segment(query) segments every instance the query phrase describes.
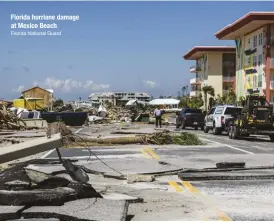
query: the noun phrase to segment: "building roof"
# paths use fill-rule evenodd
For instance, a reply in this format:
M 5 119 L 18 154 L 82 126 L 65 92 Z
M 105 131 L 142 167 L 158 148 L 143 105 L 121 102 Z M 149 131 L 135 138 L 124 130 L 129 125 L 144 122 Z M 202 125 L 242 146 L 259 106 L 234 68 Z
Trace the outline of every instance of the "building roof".
M 148 103 L 151 105 L 178 105 L 180 101 L 175 99 L 155 99 L 151 101 Z
M 114 96 L 115 97 L 114 93 L 112 92 L 97 92 L 95 93 L 91 93 L 89 96 L 89 98 L 93 98 L 104 97 L 109 97 Z
M 35 86 L 35 87 L 30 88 L 23 91 L 20 93 L 24 93 L 33 89 L 38 88 L 39 88 L 50 93 L 52 92 L 48 90 L 40 87 L 39 86 Z
M 216 37 L 221 40 L 232 40 L 242 35 L 246 35 L 246 34 L 256 30 L 263 26 L 267 24 L 274 23 L 274 13 L 273 11 L 271 12 L 250 12 L 245 15 L 232 23 L 223 28 L 217 32 L 215 34 Z
M 193 60 L 197 59 L 201 57 L 206 53 L 217 52 L 236 52 L 236 47 L 232 46 L 196 46 L 194 47 L 186 53 L 183 57 L 186 60 Z

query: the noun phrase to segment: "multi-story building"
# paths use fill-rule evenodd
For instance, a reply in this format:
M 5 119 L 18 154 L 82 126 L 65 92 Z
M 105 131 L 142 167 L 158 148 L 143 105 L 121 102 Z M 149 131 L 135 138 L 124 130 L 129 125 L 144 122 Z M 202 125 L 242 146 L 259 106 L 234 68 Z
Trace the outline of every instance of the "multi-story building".
M 190 68 L 190 72 L 195 74 L 195 78 L 190 79 L 190 85 L 191 87 L 190 92 L 190 96 L 193 97 L 199 96 L 202 92 L 202 87 L 207 85 L 213 87 L 215 91 L 215 95 L 219 95 L 221 96 L 228 92 L 229 89 L 231 88 L 235 89 L 235 63 L 236 51 L 235 47 L 225 46 L 197 46 L 192 48 L 189 52 L 185 54 L 184 59 L 187 60 L 195 60 L 196 64 Z
M 220 40 L 235 40 L 236 46 L 236 85 L 237 83 L 236 91 L 237 97 L 246 96 L 249 90 L 259 90 L 262 95 L 265 95 L 268 101 L 274 103 L 274 12 L 250 12 L 236 21 L 220 30 L 214 35 Z
M 148 102 L 151 100 L 151 96 L 147 93 L 141 92 L 100 92 L 98 93 L 93 93 L 89 96 L 89 100 L 93 101 L 91 102 L 103 103 L 107 101 L 111 103 L 116 106 L 117 105 L 122 105 L 126 104 L 129 100 L 135 99 L 141 101 Z

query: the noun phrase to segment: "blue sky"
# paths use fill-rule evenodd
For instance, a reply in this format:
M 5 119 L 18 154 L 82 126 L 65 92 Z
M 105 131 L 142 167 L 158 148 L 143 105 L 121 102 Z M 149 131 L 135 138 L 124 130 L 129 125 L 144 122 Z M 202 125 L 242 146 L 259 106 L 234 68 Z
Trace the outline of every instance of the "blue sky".
M 98 91 L 147 91 L 155 96 L 162 95 L 176 95 L 182 86 L 187 84 L 194 75 L 189 73 L 189 68 L 194 61 L 183 61 L 182 56 L 195 45 L 234 45 L 234 41 L 220 41 L 215 38 L 214 33 L 250 11 L 269 11 L 274 10 L 274 2 L 0 2 L 0 69 L 1 77 L 0 98 L 12 99 L 20 95 L 20 90 L 31 87 L 38 83 L 41 87 L 54 88 L 57 96 L 61 97 L 67 100 L 73 100 L 79 97 L 87 98 L 90 93 Z M 79 15 L 81 20 L 74 22 L 70 21 L 56 22 L 62 31 L 62 36 L 11 36 L 10 19 L 10 14 L 18 14 Z

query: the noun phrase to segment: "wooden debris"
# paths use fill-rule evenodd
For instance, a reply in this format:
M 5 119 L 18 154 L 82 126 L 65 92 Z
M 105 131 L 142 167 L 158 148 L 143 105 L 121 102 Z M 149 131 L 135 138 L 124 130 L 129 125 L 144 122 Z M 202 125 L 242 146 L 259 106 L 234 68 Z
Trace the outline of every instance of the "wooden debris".
M 17 129 L 17 130 L 26 128 L 27 127 L 25 122 L 21 119 L 15 114 L 8 110 L 4 104 L 0 104 L 0 129 Z

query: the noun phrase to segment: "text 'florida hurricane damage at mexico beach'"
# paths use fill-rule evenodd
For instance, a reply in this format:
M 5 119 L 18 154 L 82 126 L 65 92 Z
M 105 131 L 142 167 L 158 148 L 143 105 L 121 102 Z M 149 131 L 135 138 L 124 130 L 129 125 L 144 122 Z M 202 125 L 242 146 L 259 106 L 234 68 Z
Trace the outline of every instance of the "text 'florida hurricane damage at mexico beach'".
M 10 15 L 11 23 L 11 35 L 14 36 L 60 36 L 62 35 L 61 26 L 60 28 L 58 22 L 68 21 L 73 22 L 79 21 L 80 19 L 79 15 L 45 15 L 47 14 L 40 15 L 28 14 L 20 15 L 16 14 L 12 14 Z

